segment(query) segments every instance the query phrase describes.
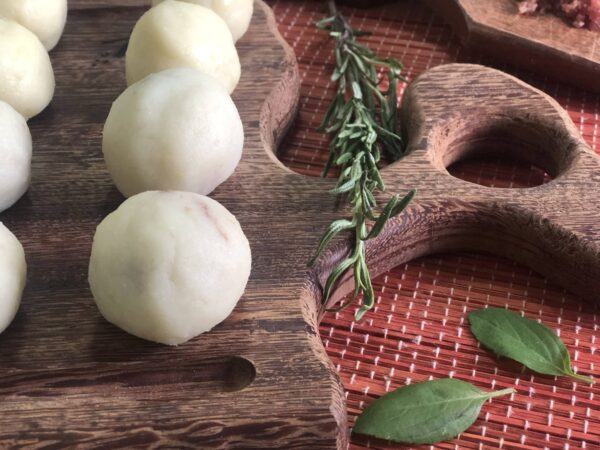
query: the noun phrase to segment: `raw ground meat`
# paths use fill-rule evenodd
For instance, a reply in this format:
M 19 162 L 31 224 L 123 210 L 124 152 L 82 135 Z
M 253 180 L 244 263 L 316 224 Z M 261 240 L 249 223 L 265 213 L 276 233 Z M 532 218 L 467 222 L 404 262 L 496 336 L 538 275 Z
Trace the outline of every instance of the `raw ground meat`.
M 538 12 L 550 12 L 564 17 L 570 21 L 575 27 L 579 28 L 586 27 L 594 31 L 600 31 L 600 0 L 520 0 L 519 5 L 519 11 L 523 14 L 532 14 Z

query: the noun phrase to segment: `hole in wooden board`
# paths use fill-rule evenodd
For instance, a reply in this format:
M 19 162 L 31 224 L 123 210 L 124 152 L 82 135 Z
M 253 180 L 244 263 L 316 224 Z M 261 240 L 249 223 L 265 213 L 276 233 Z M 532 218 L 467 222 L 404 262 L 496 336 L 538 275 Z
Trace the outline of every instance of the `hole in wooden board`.
M 454 177 L 473 183 L 491 187 L 504 188 L 528 188 L 543 185 L 558 177 L 567 170 L 573 160 L 576 144 L 566 131 L 541 119 L 505 114 L 453 119 L 438 126 L 432 132 L 430 138 L 434 164 Z
M 541 168 L 526 161 L 520 159 L 500 156 L 475 156 L 470 158 L 460 160 L 454 163 L 447 168 L 448 173 L 457 178 L 473 183 L 489 187 L 504 188 L 528 188 L 542 185 L 548 183 L 553 178 Z
M 245 358 L 238 356 L 197 360 L 190 357 L 177 360 L 172 353 L 170 361 L 164 358 L 149 361 L 138 361 L 130 364 L 108 363 L 93 367 L 79 366 L 39 369 L 33 378 L 23 375 L 23 371 L 3 372 L 2 390 L 0 394 L 0 400 L 8 392 L 19 392 L 19 395 L 31 397 L 66 397 L 74 393 L 81 394 L 95 393 L 105 390 L 115 393 L 134 390 L 149 391 L 166 394 L 194 385 L 196 393 L 201 389 L 207 392 L 235 393 L 246 389 L 256 378 L 257 372 L 253 363 Z
M 256 369 L 253 363 L 245 358 L 237 356 L 231 359 L 225 373 L 223 380 L 223 392 L 237 392 L 242 390 L 249 386 L 256 378 Z

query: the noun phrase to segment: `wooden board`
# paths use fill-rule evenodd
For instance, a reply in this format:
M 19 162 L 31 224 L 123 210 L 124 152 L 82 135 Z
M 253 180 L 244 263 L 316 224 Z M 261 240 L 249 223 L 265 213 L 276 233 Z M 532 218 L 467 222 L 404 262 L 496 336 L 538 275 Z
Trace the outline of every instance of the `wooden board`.
M 526 68 L 535 72 L 600 93 L 600 33 L 584 29 L 576 29 L 560 18 L 550 14 L 530 16 L 519 15 L 516 0 L 443 0 L 423 0 L 428 6 L 446 20 L 453 28 L 465 45 L 493 56 L 495 60 Z
M 317 335 L 320 289 L 331 267 L 342 257 L 351 243 L 341 241 L 307 274 L 306 263 L 328 222 L 348 213 L 327 192 L 333 181 L 303 177 L 286 169 L 274 156 L 275 147 L 294 117 L 300 80 L 292 52 L 278 35 L 268 7 L 258 1 L 250 32 L 238 44 L 244 74 L 234 97 L 244 121 L 246 140 L 243 159 L 235 175 L 211 195 L 238 216 L 253 248 L 253 271 L 246 293 L 230 318 L 207 334 L 175 349 L 135 339 L 104 321 L 96 309 L 87 285 L 87 264 L 95 226 L 124 200 L 112 184 L 101 157 L 101 130 L 111 103 L 125 87 L 122 47 L 143 7 L 113 7 L 89 2 L 73 2 L 69 22 L 63 41 L 52 55 L 58 83 L 56 98 L 48 110 L 30 122 L 34 140 L 33 183 L 26 197 L 0 217 L 24 243 L 29 265 L 28 283 L 21 310 L 12 326 L 0 338 L 0 447 L 34 447 L 128 448 L 132 446 L 182 448 L 346 448 L 348 435 L 342 389 Z M 420 255 L 451 249 L 483 250 L 516 259 L 560 281 L 594 301 L 600 299 L 600 236 L 598 232 L 600 161 L 583 142 L 564 112 L 549 97 L 500 72 L 473 65 L 452 65 L 434 69 L 418 79 L 405 93 L 404 112 L 411 154 L 383 171 L 390 192 L 404 192 L 413 186 L 419 189 L 418 200 L 367 247 L 373 276 Z M 553 182 L 533 189 L 491 189 L 450 177 L 444 168 L 454 160 L 481 151 L 518 152 L 521 157 L 535 161 L 557 177 Z M 332 301 L 348 292 L 352 280 L 345 278 Z
M 65 35 L 52 55 L 57 81 L 56 97 L 48 110 L 30 122 L 34 141 L 33 182 L 27 196 L 0 217 L 24 244 L 29 266 L 28 282 L 20 312 L 12 325 L 0 338 L 0 447 L 73 446 L 110 448 L 159 445 L 174 448 L 329 448 L 346 441 L 345 413 L 341 388 L 322 347 L 308 308 L 308 296 L 303 301 L 307 255 L 317 242 L 317 234 L 333 216 L 333 200 L 325 193 L 329 183 L 308 181 L 283 169 L 268 151 L 292 118 L 297 99 L 298 75 L 293 55 L 278 35 L 272 14 L 262 2 L 258 2 L 250 33 L 238 45 L 244 73 L 234 99 L 244 120 L 246 139 L 244 160 L 236 174 L 212 196 L 237 215 L 254 249 L 253 273 L 247 291 L 231 318 L 208 334 L 175 349 L 131 337 L 103 320 L 94 304 L 87 284 L 87 265 L 95 226 L 124 200 L 110 180 L 101 156 L 101 131 L 112 102 L 125 88 L 123 48 L 135 22 L 147 8 L 94 6 L 88 1 L 71 10 Z M 322 205 L 329 205 L 329 214 L 319 215 Z

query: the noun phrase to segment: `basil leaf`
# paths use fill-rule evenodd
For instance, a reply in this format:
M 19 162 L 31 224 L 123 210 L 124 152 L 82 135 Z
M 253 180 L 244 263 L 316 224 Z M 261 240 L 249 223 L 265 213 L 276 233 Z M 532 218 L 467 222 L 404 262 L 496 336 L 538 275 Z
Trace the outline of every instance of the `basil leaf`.
M 478 416 L 482 405 L 487 399 L 516 392 L 512 388 L 496 392 L 483 392 L 467 382 L 454 379 L 440 379 L 402 387 L 372 402 L 357 419 L 353 432 L 401 443 L 416 444 L 431 444 L 453 438 L 471 426 Z
M 479 342 L 500 356 L 508 357 L 541 374 L 559 376 L 568 376 L 589 383 L 595 383 L 592 378 L 576 374 L 572 369 L 569 354 L 565 346 L 558 336 L 549 328 L 535 321 L 528 319 L 508 310 L 499 308 L 487 308 L 472 312 L 468 315 L 471 330 Z

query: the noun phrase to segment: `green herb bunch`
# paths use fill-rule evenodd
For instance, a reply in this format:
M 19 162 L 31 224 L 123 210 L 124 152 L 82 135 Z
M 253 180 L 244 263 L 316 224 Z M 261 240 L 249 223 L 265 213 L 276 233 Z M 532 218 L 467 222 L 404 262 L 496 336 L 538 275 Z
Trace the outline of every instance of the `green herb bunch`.
M 311 265 L 338 234 L 344 231 L 353 231 L 355 242 L 352 253 L 334 269 L 326 281 L 323 294 L 323 305 L 327 301 L 337 280 L 349 269 L 354 271 L 355 286 L 353 298 L 341 308 L 351 305 L 362 291 L 364 304 L 356 314 L 357 321 L 375 305 L 374 291 L 366 261 L 365 242 L 379 234 L 388 220 L 402 212 L 414 197 L 415 191 L 411 191 L 402 199 L 396 195 L 390 199 L 377 218 L 374 212 L 376 192 L 386 190 L 378 167 L 383 153 L 391 160 L 399 159 L 404 153 L 404 143 L 400 134 L 397 113 L 397 83 L 405 80 L 401 75 L 402 65 L 394 59 L 381 59 L 365 45 L 358 42 L 356 38 L 366 33 L 354 30 L 337 8 L 334 0 L 328 0 L 331 16 L 316 23 L 319 28 L 328 30 L 330 35 L 335 41 L 335 56 L 336 66 L 331 79 L 337 83 L 337 91 L 319 129 L 331 135 L 329 158 L 323 172 L 324 177 L 334 168 L 339 169 L 339 180 L 332 194 L 347 196 L 353 212 L 352 218 L 334 221 L 326 230 L 311 261 Z M 381 90 L 381 81 L 387 79 L 388 84 L 387 90 Z M 378 69 L 383 69 L 385 76 L 378 78 Z M 374 222 L 369 230 L 368 221 Z

